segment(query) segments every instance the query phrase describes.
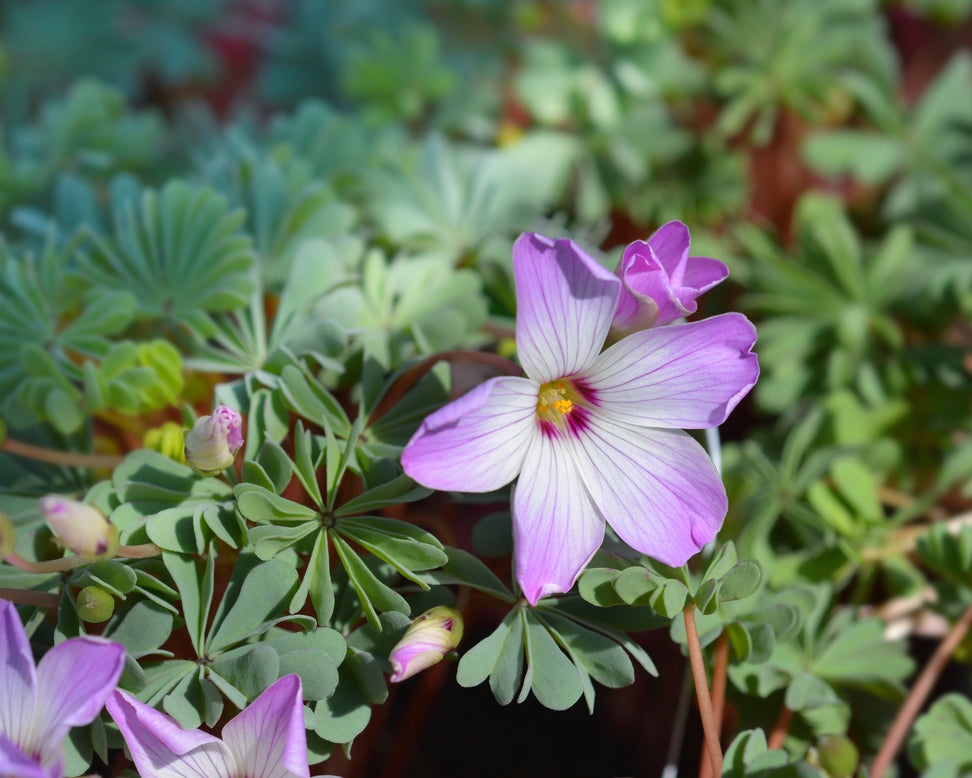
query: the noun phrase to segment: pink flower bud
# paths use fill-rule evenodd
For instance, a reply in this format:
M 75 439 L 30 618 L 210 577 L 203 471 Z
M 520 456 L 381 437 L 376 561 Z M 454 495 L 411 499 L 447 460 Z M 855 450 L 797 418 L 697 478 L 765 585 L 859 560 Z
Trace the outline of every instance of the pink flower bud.
M 612 326 L 613 337 L 618 339 L 634 332 L 667 324 L 697 311 L 696 298 L 728 277 L 728 268 L 721 262 L 709 257 L 689 257 L 690 237 L 688 228 L 680 221 L 672 221 L 659 228 L 647 241 L 635 241 L 627 247 L 614 272 L 623 282 Z
M 390 678 L 390 682 L 400 682 L 437 663 L 448 653 L 457 647 L 461 639 L 463 630 L 463 622 L 461 614 L 455 609 L 444 606 L 436 606 L 414 620 L 402 638 L 391 651 L 390 659 L 394 672 Z
M 192 429 L 185 437 L 185 457 L 187 462 L 198 475 L 215 475 L 233 464 L 236 454 L 243 444 L 241 415 L 236 411 L 221 405 L 216 408 L 212 415 L 204 416 L 197 419 Z
M 95 557 L 113 555 L 117 549 L 119 541 L 117 528 L 109 522 L 101 512 L 94 507 L 75 500 L 56 495 L 48 495 L 40 499 L 40 509 L 46 522 L 63 546 L 70 551 L 81 556 Z

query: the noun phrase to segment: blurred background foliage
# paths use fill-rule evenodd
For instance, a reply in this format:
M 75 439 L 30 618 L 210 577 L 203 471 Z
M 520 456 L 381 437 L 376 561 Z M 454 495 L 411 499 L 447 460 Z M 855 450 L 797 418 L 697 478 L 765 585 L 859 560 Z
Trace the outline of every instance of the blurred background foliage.
M 285 537 L 255 506 L 256 496 L 278 501 L 294 467 L 305 483 L 337 443 L 316 435 L 295 465 L 280 449 L 291 415 L 332 426 L 362 482 L 382 483 L 380 458 L 394 457 L 424 413 L 444 398 L 446 379 L 433 385 L 432 405 L 406 401 L 359 437 L 331 392 L 366 415 L 379 406 L 388 378 L 417 358 L 453 348 L 508 347 L 514 309 L 509 245 L 524 229 L 571 236 L 611 265 L 624 244 L 677 217 L 692 228 L 693 252 L 726 260 L 731 280 L 703 300 L 704 314 L 740 309 L 757 323 L 762 377 L 752 396 L 723 429 L 722 455 L 731 504 L 724 535 L 767 572 L 763 597 L 798 614 L 761 632 L 745 612 L 722 614 L 713 624 L 737 624 L 731 678 L 739 725 L 771 727 L 782 698 L 799 719 L 785 745 L 798 756 L 819 747 L 821 737 L 850 732 L 863 752 L 872 752 L 922 646 L 922 630 L 939 636 L 972 582 L 968 529 L 972 507 L 972 2 L 968 0 L 573 0 L 99 0 L 96 10 L 74 0 L 4 0 L 0 13 L 0 413 L 21 440 L 68 450 L 124 453 L 209 407 L 211 397 L 245 399 L 252 431 L 270 429 L 268 449 L 255 433 L 245 504 L 276 553 L 308 538 Z M 96 482 L 89 470 L 39 465 L 0 452 L 3 509 L 24 529 L 37 528 L 31 499 L 53 489 L 81 494 Z M 963 698 L 944 697 L 912 737 L 912 763 L 921 771 L 952 730 L 970 738 Z M 390 553 L 333 583 L 338 594 L 355 589 L 373 626 L 409 608 L 388 595 L 389 608 L 369 604 L 396 566 Z M 164 588 L 164 604 L 203 575 L 169 559 L 140 573 L 139 586 Z M 446 535 L 489 556 L 498 543 L 475 505 Z M 198 554 L 215 538 L 234 544 L 241 529 L 218 510 L 203 521 L 189 509 Z M 656 739 L 616 770 L 656 774 L 669 734 L 667 712 Z M 376 734 L 355 750 L 354 775 L 377 775 L 378 752 L 402 756 L 404 737 L 380 747 Z M 320 691 L 318 731 L 346 744 L 368 726 L 368 715 L 336 725 Z M 660 715 L 641 698 L 605 695 L 606 718 Z M 415 582 L 441 561 L 438 541 L 423 533 L 421 565 L 396 567 Z M 123 473 L 99 499 L 114 510 L 137 503 Z M 582 622 L 539 612 L 503 628 L 541 630 Z M 497 626 L 489 607 L 474 600 L 468 612 L 472 636 Z M 128 531 L 178 549 L 174 540 L 137 513 Z M 351 691 L 346 680 L 339 693 L 363 707 L 387 694 Z M 375 646 L 366 630 L 348 637 L 352 652 Z M 849 625 L 851 607 L 868 607 L 875 620 Z M 881 627 L 910 636 L 912 643 L 882 643 Z M 333 601 L 318 601 L 317 615 L 336 619 Z M 312 743 L 320 760 L 332 752 L 323 735 Z M 343 647 L 315 648 L 339 664 Z M 226 642 L 225 673 L 234 674 L 232 644 Z M 856 651 L 871 667 L 840 663 Z M 429 704 L 422 689 L 405 714 Z M 942 526 L 963 534 L 958 552 Z M 967 663 L 956 688 L 969 693 Z M 349 518 L 334 534 L 360 531 Z M 908 603 L 907 618 L 888 615 Z

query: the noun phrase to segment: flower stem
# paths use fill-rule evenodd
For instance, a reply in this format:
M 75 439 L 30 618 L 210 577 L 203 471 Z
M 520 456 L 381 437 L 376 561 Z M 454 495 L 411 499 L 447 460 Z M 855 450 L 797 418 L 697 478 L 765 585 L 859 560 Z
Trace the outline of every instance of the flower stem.
M 110 455 L 88 454 L 77 452 L 69 452 L 45 448 L 6 437 L 0 448 L 8 453 L 42 462 L 64 466 L 97 469 L 114 469 L 123 461 L 123 457 Z
M 783 748 L 786 736 L 793 718 L 794 712 L 785 705 L 783 705 L 768 739 L 767 748 L 771 750 L 779 749 Z
M 694 601 L 683 610 L 683 617 L 685 625 L 690 660 L 703 727 L 706 747 L 713 774 L 719 777 L 722 773 L 722 755 L 718 732 L 718 726 L 714 715 L 694 614 L 695 606 Z
M 11 602 L 48 608 L 58 606 L 60 602 L 60 597 L 55 594 L 30 590 L 26 590 L 0 587 L 0 598 Z
M 717 737 L 721 734 L 726 690 L 729 649 L 728 633 L 724 628 L 716 641 L 715 658 L 715 664 L 713 669 L 712 686 L 712 705 Z M 711 762 L 701 758 L 699 778 L 712 778 L 711 767 Z
M 942 671 L 972 625 L 972 606 L 969 606 L 939 645 L 912 688 L 894 721 L 873 762 L 870 774 L 872 778 L 882 778 L 901 746 L 911 727 Z
M 68 556 L 57 559 L 34 562 L 27 560 L 15 552 L 11 552 L 4 557 L 5 561 L 13 566 L 26 572 L 43 574 L 63 572 L 111 558 L 110 556 Z M 128 558 L 146 558 L 161 555 L 162 549 L 153 543 L 148 543 L 132 546 L 119 546 L 113 556 Z
M 123 545 L 119 546 L 115 553 L 115 557 L 134 558 L 147 558 L 161 555 L 163 549 L 152 542 L 135 545 Z

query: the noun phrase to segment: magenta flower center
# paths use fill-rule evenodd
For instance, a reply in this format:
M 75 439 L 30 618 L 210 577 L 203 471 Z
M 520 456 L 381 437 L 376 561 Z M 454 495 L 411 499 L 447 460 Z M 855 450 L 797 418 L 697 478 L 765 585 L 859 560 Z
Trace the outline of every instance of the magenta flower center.
M 588 411 L 597 405 L 593 392 L 580 379 L 560 378 L 540 386 L 536 409 L 536 418 L 542 432 L 549 437 L 559 437 L 566 432 L 577 434 L 587 427 Z

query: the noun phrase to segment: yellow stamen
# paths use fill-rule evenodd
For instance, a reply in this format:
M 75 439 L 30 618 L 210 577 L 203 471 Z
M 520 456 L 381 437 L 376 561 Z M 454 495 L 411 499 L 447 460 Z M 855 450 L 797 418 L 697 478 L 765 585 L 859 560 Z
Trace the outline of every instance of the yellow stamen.
M 584 404 L 583 400 L 569 380 L 559 379 L 558 380 L 542 385 L 538 393 L 537 410 L 538 419 L 561 427 L 565 422 L 567 417 L 574 411 L 577 403 Z

